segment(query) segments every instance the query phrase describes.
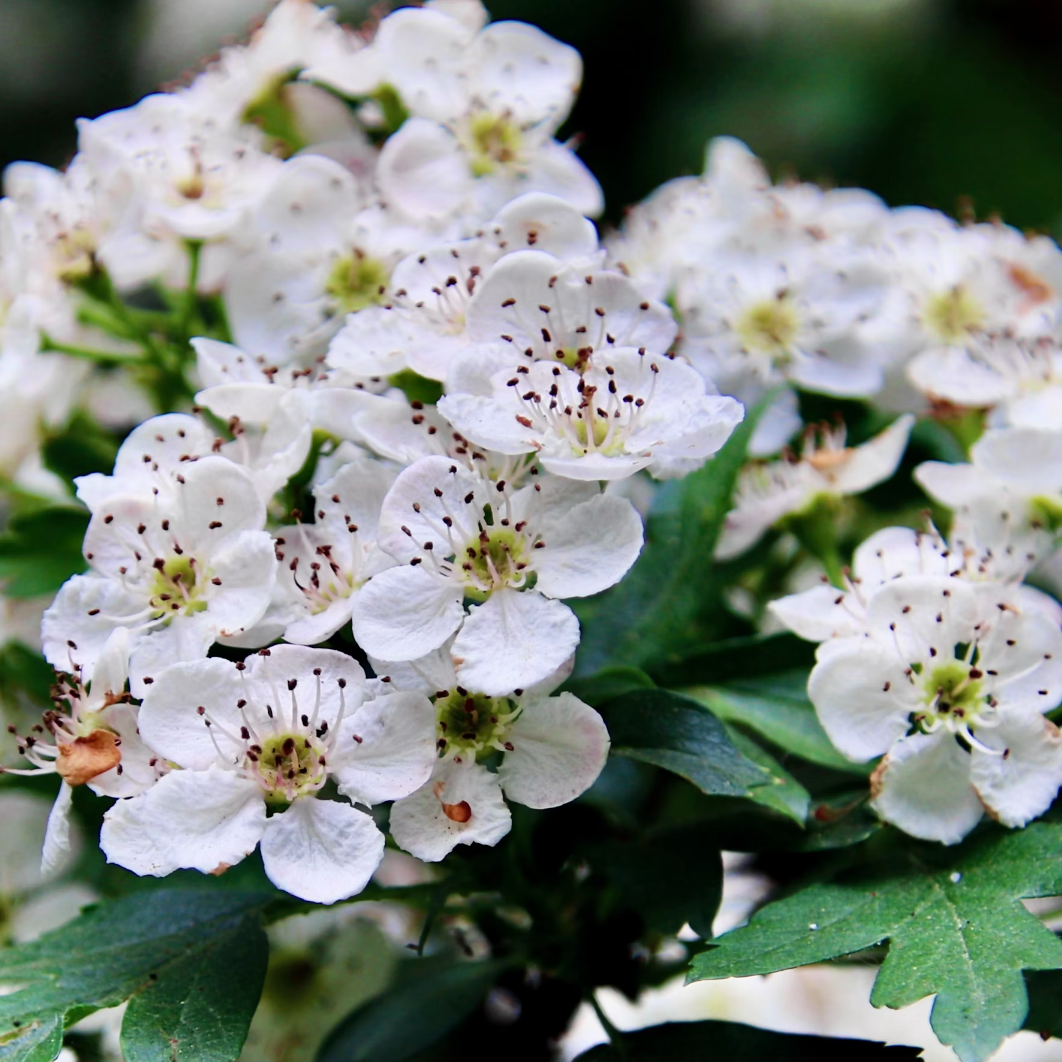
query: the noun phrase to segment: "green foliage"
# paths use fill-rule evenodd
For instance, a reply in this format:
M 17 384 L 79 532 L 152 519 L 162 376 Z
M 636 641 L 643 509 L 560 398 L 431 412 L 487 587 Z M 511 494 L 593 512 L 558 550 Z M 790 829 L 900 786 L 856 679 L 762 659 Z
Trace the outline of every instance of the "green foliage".
M 718 619 L 720 590 L 713 565 L 714 551 L 755 424 L 764 407 L 764 403 L 751 410 L 718 454 L 696 472 L 663 488 L 647 522 L 645 545 L 637 562 L 619 585 L 580 606 L 583 634 L 576 663 L 580 676 L 617 664 L 643 668 L 653 673 L 680 657 L 684 651 L 705 641 Z
M 690 980 L 766 973 L 843 956 L 889 941 L 888 951 L 870 999 L 877 1006 L 900 1007 L 936 993 L 931 1022 L 940 1041 L 952 1045 L 963 1062 L 977 1062 L 988 1057 L 1005 1037 L 1023 1027 L 1028 1004 L 1022 971 L 1062 968 L 1062 942 L 1019 904 L 1019 899 L 1062 893 L 1062 866 L 1057 857 L 1062 838 L 1062 824 L 1045 820 L 1013 833 L 989 826 L 958 848 L 914 844 L 887 852 L 884 859 L 829 883 L 814 884 L 762 909 L 748 925 L 723 936 L 716 946 L 693 959 Z
M 1 1041 L 3 1062 L 49 1062 L 59 1051 L 63 1027 L 97 1010 L 131 999 L 122 1026 L 122 1050 L 128 1062 L 231 1062 L 238 1056 L 262 988 L 269 954 L 260 914 L 274 894 L 202 889 L 154 889 L 88 909 L 76 920 L 34 942 L 0 951 L 0 982 L 18 987 L 0 998 L 0 1028 L 8 1038 Z
M 0 586 L 7 597 L 28 598 L 53 593 L 72 575 L 84 571 L 86 566 L 82 553 L 82 545 L 89 517 L 85 510 L 72 505 L 48 507 L 13 516 L 0 539 Z
M 768 785 L 769 780 L 762 768 L 737 749 L 722 723 L 703 707 L 689 698 L 665 690 L 648 689 L 628 692 L 599 706 L 612 738 L 612 753 L 655 765 L 686 778 L 705 794 L 741 797 L 749 795 L 752 787 Z
M 388 992 L 354 1011 L 332 1034 L 318 1053 L 318 1062 L 403 1062 L 439 1040 L 465 1020 L 482 1002 L 504 968 L 504 964 L 496 962 L 472 962 L 457 964 L 447 962 L 429 966 L 401 982 Z
M 899 1062 L 920 1057 L 919 1048 L 885 1045 L 878 1042 L 781 1033 L 725 1021 L 701 1021 L 663 1024 L 623 1035 L 618 1046 L 609 1044 L 599 1045 L 578 1056 L 577 1062 L 676 1062 L 703 1058 L 740 1062 L 832 1062 L 867 1061 Z

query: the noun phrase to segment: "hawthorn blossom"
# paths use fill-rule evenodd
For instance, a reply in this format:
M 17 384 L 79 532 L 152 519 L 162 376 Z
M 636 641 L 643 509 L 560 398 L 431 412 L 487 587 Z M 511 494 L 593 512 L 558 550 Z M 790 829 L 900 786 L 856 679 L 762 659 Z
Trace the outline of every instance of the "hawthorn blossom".
M 581 80 L 582 62 L 577 52 L 534 27 L 520 22 L 498 22 L 478 30 L 438 9 L 401 9 L 382 20 L 372 43 L 341 64 L 311 66 L 302 77 L 325 84 L 348 96 L 365 98 L 389 89 L 411 116 L 385 141 L 376 176 L 384 198 L 415 219 L 442 219 L 464 210 L 484 218 L 523 191 L 542 191 L 560 196 L 590 216 L 602 211 L 601 188 L 569 148 L 552 137 L 569 112 Z
M 446 381 L 454 361 L 474 343 L 467 330 L 466 317 L 471 300 L 481 285 L 490 283 L 491 270 L 502 257 L 528 248 L 589 265 L 597 255 L 598 243 L 595 228 L 579 211 L 554 196 L 531 193 L 510 201 L 476 237 L 444 244 L 409 255 L 395 267 L 386 305 L 351 315 L 328 349 L 328 363 L 353 373 L 390 375 L 408 368 L 429 379 Z
M 344 653 L 279 645 L 236 664 L 217 659 L 178 664 L 163 673 L 144 699 L 140 723 L 145 739 L 178 767 L 142 796 L 118 802 L 105 817 L 100 843 L 109 860 L 143 875 L 164 876 L 182 867 L 217 873 L 239 862 L 260 843 L 265 871 L 277 886 L 303 899 L 329 904 L 361 892 L 383 857 L 384 839 L 370 816 L 356 807 L 399 798 L 417 789 L 429 776 L 435 755 L 432 706 L 421 693 L 397 693 L 370 699 L 361 667 Z M 318 796 L 331 780 L 351 804 Z
M 456 633 L 453 649 L 458 677 L 463 685 L 494 697 L 542 680 L 571 655 L 579 639 L 577 618 L 558 598 L 590 596 L 616 583 L 635 561 L 642 544 L 642 522 L 627 499 L 599 493 L 598 486 L 546 478 L 515 490 L 504 479 L 491 480 L 441 455 L 419 459 L 399 475 L 383 503 L 378 530 L 378 544 L 401 564 L 374 576 L 361 590 L 353 620 L 354 637 L 369 655 L 391 661 L 411 661 L 428 654 Z M 464 601 L 474 602 L 466 615 Z
M 466 689 L 457 677 L 449 643 L 422 659 L 404 665 L 373 661 L 374 667 L 391 686 L 423 690 L 433 700 L 436 716 L 436 741 L 439 759 L 430 779 L 417 791 L 393 804 L 389 826 L 397 843 L 412 854 L 427 861 L 439 861 L 458 844 L 495 844 L 509 829 L 511 818 L 502 797 L 533 808 L 557 807 L 572 800 L 591 786 L 604 766 L 611 742 L 600 715 L 569 692 L 550 696 L 571 671 L 572 659 L 532 688 L 493 697 Z M 500 753 L 503 757 L 495 773 L 481 762 Z
M 71 678 L 60 681 L 54 693 L 57 710 L 45 711 L 41 724 L 35 725 L 27 735 L 14 737 L 25 768 L 0 768 L 0 774 L 24 774 L 57 773 L 63 781 L 48 821 L 42 853 L 42 872 L 48 874 L 67 860 L 71 847 L 70 817 L 73 787 L 86 784 L 100 796 L 123 797 L 135 795 L 150 787 L 169 768 L 142 739 L 138 728 L 137 711 L 126 692 L 130 635 L 124 627 L 116 627 L 107 639 L 96 663 L 91 682 L 85 682 L 76 663 Z
M 453 393 L 442 398 L 437 407 L 459 433 L 476 443 L 504 454 L 536 453 L 545 470 L 568 478 L 584 480 L 611 480 L 626 477 L 646 467 L 656 475 L 666 474 L 677 464 L 684 472 L 718 451 L 745 414 L 735 399 L 706 393 L 704 379 L 688 365 L 662 357 L 653 357 L 632 348 L 618 348 L 598 355 L 582 374 L 565 366 L 538 361 L 493 375 L 491 397 Z
M 263 529 L 266 513 L 249 474 L 223 457 L 205 457 L 185 464 L 167 492 L 133 491 L 110 493 L 95 509 L 82 547 L 90 571 L 67 580 L 43 618 L 42 639 L 45 657 L 59 670 L 68 667 L 73 653 L 86 679 L 90 679 L 106 640 L 114 626 L 126 626 L 130 633 L 130 679 L 133 695 L 140 697 L 165 666 L 174 662 L 202 658 L 219 637 L 236 636 L 259 621 L 268 606 L 276 569 L 272 539 Z
M 1029 428 L 989 429 L 971 449 L 971 463 L 924 462 L 915 469 L 914 478 L 932 498 L 956 511 L 954 535 L 990 548 L 999 574 L 1022 575 L 1052 553 L 1062 529 L 1062 433 Z
M 1043 714 L 1062 700 L 1062 629 L 1041 611 L 1022 608 L 1014 592 L 1000 583 L 991 599 L 955 577 L 909 575 L 888 582 L 871 596 L 866 607 L 866 634 L 836 639 L 833 649 L 814 666 L 807 690 L 826 733 L 841 752 L 858 763 L 886 754 L 872 778 L 872 804 L 881 816 L 914 836 L 950 844 L 960 841 L 977 823 L 985 811 L 1007 826 L 1021 826 L 1048 809 L 1062 781 L 1062 734 Z
M 395 478 L 395 470 L 371 459 L 362 459 L 346 464 L 315 489 L 314 522 L 285 527 L 276 532 L 275 541 L 278 570 L 276 599 L 261 624 L 276 623 L 286 641 L 311 646 L 325 641 L 351 619 L 361 586 L 374 575 L 397 563 L 376 544 L 376 531 L 382 503 Z
M 902 458 L 914 420 L 914 416 L 906 415 L 897 419 L 889 428 L 862 445 L 852 448 L 845 447 L 845 430 L 842 424 L 834 429 L 824 425 L 807 429 L 803 454 L 797 459 L 751 464 L 742 471 L 734 496 L 734 508 L 728 513 L 716 550 L 717 559 L 730 559 L 750 548 L 770 527 L 787 517 L 810 511 L 821 498 L 834 498 L 862 492 L 892 476 Z

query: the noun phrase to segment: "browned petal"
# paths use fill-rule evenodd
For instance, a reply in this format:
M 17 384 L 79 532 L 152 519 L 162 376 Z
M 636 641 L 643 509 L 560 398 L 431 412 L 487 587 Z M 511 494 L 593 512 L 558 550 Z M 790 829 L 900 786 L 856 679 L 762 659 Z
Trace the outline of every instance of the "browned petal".
M 451 820 L 458 823 L 464 823 L 469 821 L 472 816 L 472 811 L 470 806 L 466 800 L 455 804 L 442 803 L 442 808 L 446 816 Z
M 96 729 L 89 734 L 59 746 L 59 756 L 56 762 L 56 770 L 70 786 L 82 785 L 119 764 L 121 760 L 118 735 L 108 730 Z

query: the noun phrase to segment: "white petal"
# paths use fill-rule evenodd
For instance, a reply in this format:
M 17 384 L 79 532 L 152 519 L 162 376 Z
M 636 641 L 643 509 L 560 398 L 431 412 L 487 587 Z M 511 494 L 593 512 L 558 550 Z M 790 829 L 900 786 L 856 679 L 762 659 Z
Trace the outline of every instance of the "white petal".
M 943 462 L 929 461 L 918 465 L 914 471 L 913 476 L 916 481 L 932 498 L 951 508 L 959 508 L 981 498 L 991 487 L 987 485 L 984 475 L 971 464 L 948 464 Z
M 472 179 L 467 160 L 457 140 L 445 127 L 423 118 L 411 118 L 404 123 L 400 130 L 388 139 L 380 155 L 377 172 L 378 185 L 385 199 L 411 218 L 418 220 L 441 220 L 456 212 L 471 191 Z
M 59 793 L 48 817 L 41 858 L 41 874 L 45 877 L 49 877 L 59 872 L 69 861 L 72 854 L 70 834 L 73 788 L 63 780 Z
M 269 818 L 260 843 L 264 867 L 271 881 L 286 892 L 312 902 L 331 904 L 361 892 L 380 863 L 384 850 L 384 837 L 370 817 L 347 804 L 310 797 L 298 799 L 285 811 Z
M 563 259 L 586 258 L 598 249 L 598 239 L 595 225 L 562 198 L 543 193 L 528 193 L 513 200 L 500 210 L 491 223 L 489 230 L 500 245 L 511 251 L 524 247 L 534 247 Z
M 254 781 L 212 766 L 208 771 L 173 771 L 141 796 L 117 802 L 105 815 L 99 843 L 108 859 L 140 875 L 164 876 L 178 869 L 196 869 L 206 873 L 237 864 L 257 846 L 266 824 L 266 810 L 260 787 Z
M 1033 495 L 1043 494 L 1052 495 L 1062 492 L 1062 432 L 1015 428 L 987 431 L 971 450 L 971 457 L 974 465 L 1018 493 Z
M 579 622 L 568 607 L 535 591 L 522 592 L 504 588 L 493 592 L 485 603 L 474 607 L 454 642 L 452 651 L 458 677 L 464 686 L 491 696 L 500 696 L 541 681 L 563 664 L 576 647 L 579 639 Z
M 852 450 L 850 456 L 830 478 L 836 491 L 845 494 L 860 493 L 889 478 L 894 474 L 902 458 L 915 418 L 908 414 L 899 418 L 888 428 L 866 443 Z
M 209 613 L 201 612 L 190 615 L 178 615 L 166 626 L 158 629 L 138 642 L 131 655 L 129 664 L 130 676 L 130 690 L 135 698 L 144 698 L 154 679 L 175 663 L 204 660 L 215 639 L 216 630 Z
M 277 565 L 273 540 L 265 531 L 244 531 L 222 540 L 211 555 L 210 568 L 213 578 L 221 580 L 210 595 L 208 613 L 220 635 L 234 635 L 254 625 L 265 613 L 270 601 Z
M 529 190 L 546 193 L 563 199 L 588 217 L 597 217 L 604 211 L 604 197 L 599 183 L 587 166 L 582 162 L 570 147 L 551 139 L 543 142 L 532 157 L 525 183 Z
M 462 587 L 431 574 L 420 567 L 403 566 L 389 569 L 373 577 L 356 595 L 352 629 L 358 644 L 370 655 L 386 660 L 414 660 L 436 649 L 460 626 L 464 616 Z
M 507 736 L 514 748 L 505 755 L 498 772 L 504 792 L 509 799 L 533 808 L 555 807 L 573 800 L 592 785 L 604 767 L 610 745 L 607 729 L 599 714 L 569 692 L 554 696 L 523 701 L 521 714 Z
M 861 614 L 853 615 L 853 610 L 862 613 L 862 608 L 852 596 L 832 586 L 822 585 L 802 592 L 771 601 L 768 606 L 769 611 L 789 629 L 800 637 L 810 641 L 819 642 L 838 637 L 847 637 L 862 634 L 865 625 Z
M 414 794 L 395 803 L 391 809 L 390 830 L 397 844 L 411 854 L 428 862 L 436 862 L 444 858 L 456 845 L 477 843 L 494 846 L 511 829 L 511 814 L 503 799 L 498 776 L 473 763 L 457 764 L 450 760 L 440 761 L 430 780 Z M 469 813 L 466 821 L 459 821 L 461 810 Z M 451 815 L 446 815 L 445 804 L 452 809 Z
M 409 795 L 426 782 L 437 758 L 435 714 L 433 706 L 424 694 L 415 692 L 396 692 L 365 702 L 342 726 L 334 749 L 329 755 L 329 767 L 339 783 L 339 791 L 352 800 L 369 806 Z
M 882 754 L 908 730 L 908 716 L 920 703 L 905 674 L 905 665 L 895 654 L 862 638 L 836 640 L 831 655 L 817 663 L 809 678 L 808 693 L 820 721 L 834 745 L 848 758 L 862 762 Z
M 547 596 L 559 598 L 584 597 L 597 593 L 619 582 L 637 559 L 643 544 L 643 528 L 641 518 L 627 499 L 614 495 L 601 494 L 565 512 L 550 512 L 550 519 L 542 521 L 540 534 L 545 545 L 534 553 L 534 569 L 538 576 L 536 589 Z
M 1007 755 L 991 755 L 975 747 L 971 751 L 971 781 L 990 815 L 999 822 L 1011 827 L 1021 827 L 1048 809 L 1062 784 L 1062 734 L 1054 723 L 1038 713 L 1018 711 L 1006 714 L 998 727 L 978 730 L 977 739 Z
M 871 804 L 882 818 L 915 837 L 950 844 L 958 843 L 977 825 L 983 814 L 983 806 L 970 782 L 970 758 L 950 733 L 942 730 L 933 735 L 915 734 L 898 741 L 876 772 L 873 785 L 877 793 Z

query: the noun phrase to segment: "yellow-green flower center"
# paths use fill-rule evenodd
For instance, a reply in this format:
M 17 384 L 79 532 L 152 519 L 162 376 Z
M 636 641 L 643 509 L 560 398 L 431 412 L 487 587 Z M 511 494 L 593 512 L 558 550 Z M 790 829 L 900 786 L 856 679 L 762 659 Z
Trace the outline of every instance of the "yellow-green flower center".
M 369 306 L 384 303 L 390 273 L 384 264 L 379 260 L 355 250 L 351 255 L 339 259 L 334 263 L 325 285 L 327 293 L 333 300 L 339 312 L 344 313 L 356 312 Z
M 776 298 L 763 301 L 748 307 L 741 315 L 736 324 L 736 332 L 745 349 L 751 352 L 771 355 L 777 359 L 787 356 L 798 332 L 800 322 L 798 313 L 791 301 L 782 293 Z
M 931 730 L 942 724 L 953 730 L 960 729 L 976 724 L 979 715 L 986 705 L 986 697 L 983 687 L 983 671 L 959 660 L 952 660 L 936 666 L 923 676 L 923 701 L 926 710 L 917 713 L 914 722 L 922 728 Z
M 493 588 L 526 581 L 523 571 L 528 565 L 527 545 L 523 535 L 507 527 L 494 527 L 481 530 L 478 537 L 467 545 L 462 556 L 456 559 L 460 562 L 469 583 L 465 589 L 466 596 L 474 600 L 485 600 Z
M 259 745 L 250 746 L 247 756 L 264 789 L 267 802 L 286 805 L 297 797 L 317 790 L 324 784 L 326 773 L 323 746 L 306 734 L 272 734 Z
M 946 344 L 960 344 L 965 342 L 971 333 L 982 327 L 985 317 L 983 308 L 963 286 L 958 285 L 946 291 L 936 294 L 927 301 L 923 314 L 923 321 L 927 328 Z
M 1062 529 L 1062 499 L 1058 496 L 1039 495 L 1029 499 L 1029 519 L 1033 526 L 1055 533 Z
M 437 721 L 437 746 L 443 754 L 461 754 L 485 757 L 496 751 L 506 751 L 505 737 L 508 727 L 519 712 L 508 698 L 494 698 L 481 694 L 471 693 L 458 686 L 452 690 L 440 691 L 435 698 Z
M 205 610 L 208 606 L 201 596 L 201 573 L 197 571 L 195 559 L 186 554 L 180 554 L 156 563 L 149 604 L 156 619 L 174 615 L 180 612 L 193 613 Z
M 471 168 L 475 177 L 491 175 L 498 166 L 508 165 L 516 161 L 519 156 L 522 140 L 521 130 L 509 117 L 493 115 L 489 112 L 482 112 L 472 117 L 470 130 Z

